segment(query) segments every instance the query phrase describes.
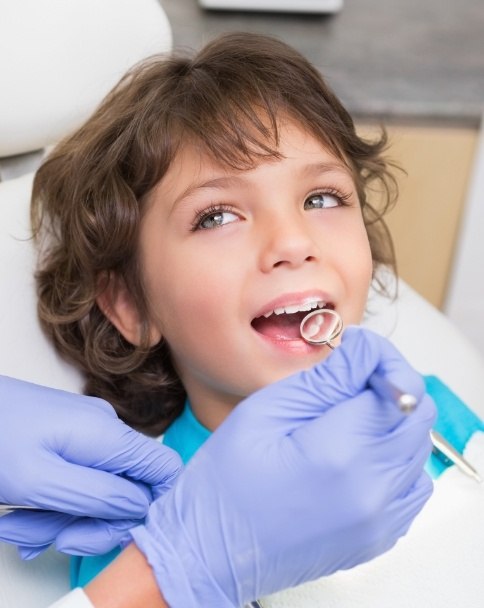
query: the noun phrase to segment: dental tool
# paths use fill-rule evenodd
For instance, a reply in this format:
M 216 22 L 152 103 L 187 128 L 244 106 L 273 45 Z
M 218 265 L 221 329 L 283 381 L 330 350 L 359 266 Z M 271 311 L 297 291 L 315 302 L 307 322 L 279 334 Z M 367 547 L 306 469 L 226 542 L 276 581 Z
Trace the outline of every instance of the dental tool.
M 479 483 L 481 483 L 482 479 L 476 469 L 441 435 L 437 432 L 431 429 L 430 434 L 434 448 L 434 452 L 443 462 L 450 461 L 456 465 L 461 471 Z
M 21 510 L 42 510 L 40 508 L 29 506 L 16 505 L 2 504 L 0 502 L 0 517 L 14 511 Z
M 313 311 L 304 317 L 300 324 L 300 335 L 307 343 L 319 346 L 327 346 L 332 350 L 336 349 L 333 342 L 341 333 L 343 329 L 343 322 L 339 314 L 332 309 L 321 308 Z M 387 400 L 393 401 L 403 413 L 410 414 L 417 405 L 417 400 L 414 395 L 402 391 L 383 376 L 375 372 L 370 377 L 368 382 L 378 395 Z M 475 468 L 438 432 L 431 430 L 430 435 L 432 443 L 434 447 L 433 451 L 441 460 L 455 464 L 458 469 L 478 482 L 483 481 Z

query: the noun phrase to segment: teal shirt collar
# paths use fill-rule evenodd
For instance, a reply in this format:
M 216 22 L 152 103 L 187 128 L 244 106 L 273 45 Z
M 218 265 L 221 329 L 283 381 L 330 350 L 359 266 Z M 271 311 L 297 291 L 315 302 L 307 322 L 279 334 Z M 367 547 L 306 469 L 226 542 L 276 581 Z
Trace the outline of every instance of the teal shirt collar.
M 190 460 L 193 455 L 198 449 L 211 435 L 211 431 L 202 425 L 196 418 L 187 399 L 182 413 L 168 428 L 163 437 L 163 443 L 178 452 L 185 464 Z

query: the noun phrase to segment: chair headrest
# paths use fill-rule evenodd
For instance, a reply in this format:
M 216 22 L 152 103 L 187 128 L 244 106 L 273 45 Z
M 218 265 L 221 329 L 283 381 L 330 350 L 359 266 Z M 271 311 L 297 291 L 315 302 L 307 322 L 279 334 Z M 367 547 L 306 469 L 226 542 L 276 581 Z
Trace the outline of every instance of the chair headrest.
M 168 18 L 157 0 L 10 0 L 2 3 L 0 26 L 0 70 L 1 78 L 0 113 L 0 158 L 22 154 L 43 148 L 55 142 L 82 123 L 127 69 L 143 58 L 153 54 L 170 50 L 173 43 Z

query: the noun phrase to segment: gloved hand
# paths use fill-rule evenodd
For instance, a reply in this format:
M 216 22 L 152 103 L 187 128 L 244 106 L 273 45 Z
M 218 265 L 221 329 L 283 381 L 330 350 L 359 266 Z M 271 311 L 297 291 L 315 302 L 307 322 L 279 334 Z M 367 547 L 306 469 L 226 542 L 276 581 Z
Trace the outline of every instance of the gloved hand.
M 48 511 L 38 512 L 18 511 L 0 518 L 0 540 L 18 545 L 22 558 L 32 558 L 55 541 L 58 550 L 79 554 L 102 554 L 117 545 L 128 529 L 144 518 L 151 500 L 170 488 L 181 468 L 180 458 L 174 451 L 154 440 L 134 431 L 118 419 L 113 408 L 105 401 L 38 386 L 10 378 L 0 376 L 0 492 L 0 503 L 34 506 Z
M 262 389 L 243 401 L 200 449 L 177 480 L 173 490 L 151 504 L 146 524 L 130 531 L 136 544 L 148 559 L 164 597 L 171 608 L 193 608 L 201 606 L 237 607 L 258 597 L 360 564 L 391 548 L 406 531 L 431 494 L 432 483 L 422 469 L 431 449 L 429 432 L 435 416 L 434 404 L 425 394 L 422 379 L 386 340 L 365 330 L 350 328 L 345 333 L 342 344 L 320 365 Z M 415 411 L 406 418 L 392 402 L 384 402 L 369 388 L 368 378 L 376 369 L 401 389 L 415 394 L 419 402 Z

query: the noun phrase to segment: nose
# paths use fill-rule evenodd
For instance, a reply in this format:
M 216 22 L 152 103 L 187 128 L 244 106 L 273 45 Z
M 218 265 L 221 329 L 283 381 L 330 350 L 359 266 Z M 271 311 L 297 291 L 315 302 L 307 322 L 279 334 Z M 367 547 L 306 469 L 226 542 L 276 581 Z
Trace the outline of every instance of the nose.
M 319 249 L 307 217 L 302 217 L 296 214 L 290 215 L 280 213 L 280 215 L 272 214 L 270 218 L 261 229 L 262 233 L 261 238 L 262 245 L 260 249 L 260 267 L 263 272 L 269 272 L 276 268 L 284 267 L 290 269 L 299 267 L 308 262 L 316 261 L 319 256 Z

